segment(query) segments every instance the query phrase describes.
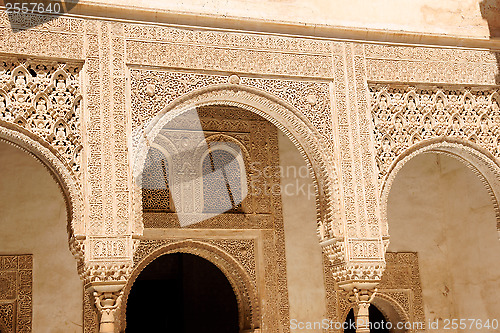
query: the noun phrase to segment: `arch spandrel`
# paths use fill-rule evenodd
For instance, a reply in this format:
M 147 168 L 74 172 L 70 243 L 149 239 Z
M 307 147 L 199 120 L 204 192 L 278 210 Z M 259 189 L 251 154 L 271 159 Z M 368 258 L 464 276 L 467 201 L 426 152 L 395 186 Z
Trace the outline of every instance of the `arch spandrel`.
M 455 88 L 423 87 L 372 85 L 370 89 L 372 100 L 372 113 L 376 140 L 375 147 L 379 170 L 379 183 L 381 202 L 381 213 L 383 237 L 389 239 L 387 216 L 387 201 L 391 186 L 399 170 L 412 158 L 421 153 L 432 152 L 449 154 L 461 160 L 479 176 L 491 196 L 497 217 L 497 228 L 500 238 L 500 214 L 498 198 L 500 198 L 500 150 L 497 139 L 500 134 L 500 111 L 496 102 L 498 93 L 495 89 L 469 90 L 459 86 Z M 414 107 L 408 107 L 409 97 L 420 100 Z M 424 114 L 433 117 L 431 124 L 424 124 Z M 389 96 L 389 105 L 381 104 L 381 96 Z M 403 117 L 403 127 L 395 123 L 397 117 Z M 409 118 L 416 115 L 417 123 L 413 124 Z M 484 122 L 486 111 L 488 115 L 488 121 Z M 384 138 L 389 145 L 382 145 Z M 412 114 L 408 113 L 409 108 L 414 110 Z M 386 116 L 387 108 L 392 111 Z

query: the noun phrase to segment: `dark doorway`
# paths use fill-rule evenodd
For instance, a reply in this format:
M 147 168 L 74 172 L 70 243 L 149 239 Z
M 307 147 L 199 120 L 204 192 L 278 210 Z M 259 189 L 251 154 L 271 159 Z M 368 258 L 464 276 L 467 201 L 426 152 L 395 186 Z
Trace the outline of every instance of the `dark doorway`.
M 383 314 L 379 310 L 378 308 L 373 305 L 370 305 L 369 310 L 369 319 L 371 326 L 370 333 L 389 333 L 390 331 L 387 326 L 387 321 Z M 346 319 L 346 323 L 355 323 L 354 313 L 353 309 L 351 309 Z M 355 330 L 348 328 L 344 330 L 344 333 L 355 333 Z M 352 327 L 346 324 L 345 327 Z
M 230 284 L 225 276 L 215 265 L 200 257 L 189 254 L 176 253 L 161 256 L 148 265 L 137 278 L 132 287 L 127 301 L 126 318 L 126 333 L 152 332 L 163 333 L 197 333 L 201 332 L 210 333 L 239 333 L 237 299 Z

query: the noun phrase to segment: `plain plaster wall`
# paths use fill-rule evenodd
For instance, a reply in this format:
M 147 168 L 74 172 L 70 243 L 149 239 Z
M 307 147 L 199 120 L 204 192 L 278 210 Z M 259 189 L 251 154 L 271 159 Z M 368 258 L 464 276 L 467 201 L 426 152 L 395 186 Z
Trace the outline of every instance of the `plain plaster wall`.
M 33 254 L 34 265 L 33 270 L 33 331 L 37 333 L 63 333 L 82 332 L 83 296 L 82 292 L 83 286 L 76 269 L 76 262 L 69 250 L 68 245 L 66 208 L 62 193 L 55 181 L 44 166 L 27 153 L 9 144 L 0 141 L 0 254 Z
M 319 322 L 326 317 L 326 298 L 324 281 L 323 262 L 322 252 L 317 234 L 315 196 L 312 180 L 308 172 L 306 164 L 300 153 L 293 144 L 283 133 L 279 132 L 278 136 L 280 163 L 280 169 L 283 170 L 281 180 L 283 213 L 285 236 L 285 251 L 286 255 L 288 292 L 290 304 L 290 319 L 300 322 Z M 309 333 L 322 332 L 322 330 L 308 330 Z
M 500 319 L 500 241 L 497 234 L 495 214 L 491 199 L 479 177 L 459 160 L 450 156 L 427 153 L 418 156 L 409 161 L 397 175 L 389 196 L 388 205 L 388 217 L 390 240 L 389 251 L 418 251 L 425 315 L 427 320 L 444 319 Z M 459 332 L 475 332 L 479 330 L 472 329 Z M 441 332 L 454 332 L 454 330 L 447 330 Z

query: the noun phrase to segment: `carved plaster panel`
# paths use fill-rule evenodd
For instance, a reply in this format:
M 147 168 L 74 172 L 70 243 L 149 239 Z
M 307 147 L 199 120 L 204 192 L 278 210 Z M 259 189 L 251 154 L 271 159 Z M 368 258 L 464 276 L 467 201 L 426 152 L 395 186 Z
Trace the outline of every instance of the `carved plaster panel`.
M 496 158 L 500 158 L 500 95 L 496 89 L 471 89 L 456 87 L 440 87 L 432 86 L 420 87 L 401 85 L 372 85 L 370 89 L 374 131 L 376 138 L 377 165 L 380 181 L 386 176 L 395 158 L 412 146 L 422 141 L 439 137 L 456 137 L 476 144 L 486 149 Z
M 83 59 L 82 47 L 83 43 L 83 28 L 84 20 L 62 16 L 57 17 L 37 14 L 16 14 L 12 13 L 8 14 L 3 10 L 0 14 L 0 34 L 3 38 L 0 44 L 0 52 L 4 53 L 21 54 L 43 57 L 51 57 L 59 59 Z
M 85 91 L 87 98 L 87 141 L 88 181 L 85 185 L 85 191 L 90 194 L 88 200 L 89 210 L 87 232 L 93 235 L 107 235 L 126 234 L 130 231 L 129 220 L 131 208 L 130 190 L 131 184 L 127 145 L 127 133 L 130 133 L 129 122 L 125 108 L 125 89 L 126 85 L 124 56 L 125 52 L 125 47 L 123 35 L 123 24 L 114 22 L 92 21 L 85 21 L 85 44 L 84 52 L 86 56 L 86 84 Z
M 495 53 L 482 50 L 430 47 L 400 46 L 369 44 L 364 44 L 364 50 L 366 58 L 367 74 L 367 80 L 372 81 L 401 82 L 441 83 L 477 85 L 493 85 L 497 84 L 498 65 Z
M 310 39 L 298 39 L 282 37 L 211 31 L 181 29 L 177 28 L 135 24 L 126 26 L 127 63 L 131 64 L 178 68 L 186 68 L 239 73 L 252 73 L 270 75 L 283 75 L 305 77 L 315 77 L 330 78 L 332 74 L 330 53 L 331 49 L 328 42 Z
M 2 58 L 0 62 L 0 120 L 14 124 L 25 129 L 51 145 L 56 153 L 72 172 L 79 176 L 81 165 L 81 138 L 82 134 L 81 121 L 81 97 L 79 73 L 82 65 L 42 61 L 28 61 L 11 58 Z
M 224 84 L 229 82 L 229 75 L 212 75 L 206 74 L 130 68 L 131 83 L 132 109 L 138 111 L 133 112 L 133 130 L 140 126 L 162 111 L 166 106 L 182 96 L 199 89 L 212 85 Z M 243 76 L 239 78 L 238 83 L 263 90 L 286 101 L 301 111 L 304 115 L 333 146 L 332 124 L 329 95 L 329 83 L 318 81 L 299 81 L 255 78 Z
M 2 255 L 0 258 L 0 327 L 7 329 L 6 333 L 27 332 L 32 332 L 32 318 L 33 314 L 32 303 L 33 292 L 32 291 L 32 272 L 33 260 L 32 255 Z

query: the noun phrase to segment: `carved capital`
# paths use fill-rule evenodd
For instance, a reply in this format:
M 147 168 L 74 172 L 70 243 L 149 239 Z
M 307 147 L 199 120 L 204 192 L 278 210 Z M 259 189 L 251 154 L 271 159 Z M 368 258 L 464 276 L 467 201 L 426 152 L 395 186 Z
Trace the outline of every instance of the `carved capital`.
M 370 289 L 359 289 L 355 287 L 348 291 L 346 297 L 348 302 L 352 304 L 354 312 L 356 324 L 356 333 L 370 333 L 369 316 L 369 306 L 375 295 L 377 290 L 376 288 Z
M 353 288 L 362 289 L 373 289 L 378 283 L 386 266 L 382 251 L 383 247 L 382 242 L 377 242 L 381 244 L 372 244 L 373 242 L 361 240 L 355 245 L 369 243 L 365 247 L 369 249 L 369 245 L 379 245 L 380 249 L 374 246 L 375 250 L 370 252 L 373 252 L 377 255 L 366 255 L 367 260 L 357 260 L 350 258 L 352 254 L 346 252 L 346 243 L 352 241 L 338 238 L 334 238 L 325 240 L 320 243 L 322 249 L 332 264 L 333 268 L 333 277 L 340 287 L 347 291 L 351 291 Z M 352 248 L 352 244 L 347 244 Z
M 125 283 L 116 282 L 111 284 L 103 284 L 101 283 L 92 285 L 89 289 L 93 298 L 100 315 L 100 333 L 111 333 L 115 332 L 115 314 L 121 303 L 123 294 L 123 290 Z
M 92 262 L 85 265 L 81 272 L 81 277 L 85 284 L 86 285 L 105 284 L 103 283 L 110 284 L 117 283 L 115 284 L 125 283 L 129 277 L 132 269 L 132 264 L 129 262 Z

